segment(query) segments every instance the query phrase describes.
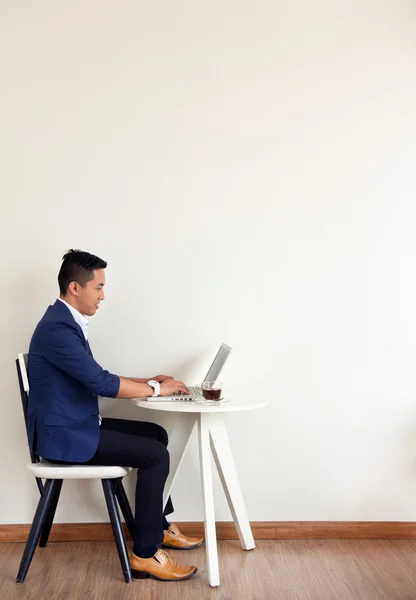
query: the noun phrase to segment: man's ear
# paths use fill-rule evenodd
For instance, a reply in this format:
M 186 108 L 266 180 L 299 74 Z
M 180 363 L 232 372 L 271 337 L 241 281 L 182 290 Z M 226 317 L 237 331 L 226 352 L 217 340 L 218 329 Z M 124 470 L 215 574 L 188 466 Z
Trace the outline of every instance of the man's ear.
M 68 292 L 69 292 L 73 295 L 77 296 L 79 293 L 80 286 L 77 282 L 73 281 L 68 286 Z

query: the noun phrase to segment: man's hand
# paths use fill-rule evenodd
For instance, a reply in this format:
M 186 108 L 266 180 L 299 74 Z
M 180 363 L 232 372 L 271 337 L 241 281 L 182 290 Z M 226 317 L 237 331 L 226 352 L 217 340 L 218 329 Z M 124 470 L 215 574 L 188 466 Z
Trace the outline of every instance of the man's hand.
M 161 384 L 166 381 L 169 380 L 173 380 L 173 376 L 159 375 L 154 377 L 153 377 L 146 381 L 153 380 L 154 380 L 160 383 Z
M 160 396 L 170 396 L 177 392 L 183 392 L 189 395 L 189 390 L 186 385 L 182 382 L 170 378 L 162 382 L 160 386 Z

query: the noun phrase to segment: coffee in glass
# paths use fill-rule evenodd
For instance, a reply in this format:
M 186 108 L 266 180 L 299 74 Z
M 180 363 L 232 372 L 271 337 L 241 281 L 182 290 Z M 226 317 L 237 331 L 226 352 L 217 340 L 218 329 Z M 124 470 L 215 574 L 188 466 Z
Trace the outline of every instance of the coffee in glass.
M 213 382 L 205 381 L 201 385 L 201 389 L 204 399 L 214 401 L 218 401 L 222 399 L 222 382 L 217 381 Z

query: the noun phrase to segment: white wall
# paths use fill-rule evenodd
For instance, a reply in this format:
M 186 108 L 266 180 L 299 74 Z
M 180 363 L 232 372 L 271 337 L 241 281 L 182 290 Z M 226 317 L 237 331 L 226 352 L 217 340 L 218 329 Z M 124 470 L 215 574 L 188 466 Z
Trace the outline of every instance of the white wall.
M 29 523 L 39 494 L 25 467 L 27 449 L 13 361 L 18 351 L 26 350 L 34 326 L 57 294 L 56 277 L 62 253 L 71 246 L 86 249 L 108 260 L 106 300 L 92 324 L 90 338 L 96 357 L 107 369 L 127 375 L 149 376 L 161 371 L 192 380 L 200 378 L 219 342 L 227 341 L 234 349 L 224 375 L 230 394 L 244 387 L 271 398 L 269 409 L 229 416 L 229 430 L 251 520 L 416 520 L 416 241 L 416 13 L 413 3 L 403 0 L 299 0 L 157 1 L 151 2 L 95 0 L 56 1 L 5 0 L 0 7 L 1 115 L 0 165 L 1 229 L 0 359 L 2 488 L 0 522 Z M 61 522 L 107 520 L 99 486 L 72 484 L 63 495 L 58 517 Z M 195 447 L 176 487 L 176 520 L 202 519 Z M 103 401 L 105 414 L 146 418 L 125 401 Z M 217 494 L 217 520 L 230 519 L 222 494 Z M 170 431 L 174 422 L 167 416 L 164 423 Z

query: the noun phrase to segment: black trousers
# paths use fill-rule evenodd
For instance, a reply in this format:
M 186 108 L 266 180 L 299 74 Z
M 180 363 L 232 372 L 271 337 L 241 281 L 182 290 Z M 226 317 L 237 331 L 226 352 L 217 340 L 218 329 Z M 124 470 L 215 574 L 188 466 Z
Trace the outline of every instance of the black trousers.
M 138 469 L 135 496 L 135 528 L 134 549 L 135 553 L 141 548 L 160 545 L 163 540 L 163 528 L 164 516 L 173 512 L 173 507 L 170 497 L 163 512 L 163 490 L 169 471 L 168 435 L 164 428 L 153 423 L 107 418 L 103 418 L 100 430 L 100 438 L 97 450 L 93 457 L 85 464 L 115 466 L 124 466 Z

